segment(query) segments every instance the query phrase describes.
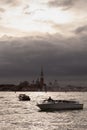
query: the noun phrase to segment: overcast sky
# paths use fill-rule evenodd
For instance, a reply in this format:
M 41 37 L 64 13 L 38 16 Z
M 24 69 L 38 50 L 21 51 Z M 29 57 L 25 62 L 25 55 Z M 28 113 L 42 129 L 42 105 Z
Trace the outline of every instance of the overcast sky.
M 24 80 L 37 79 L 40 73 L 41 65 L 43 66 L 44 71 L 46 78 L 57 78 L 60 76 L 87 76 L 87 0 L 0 0 L 0 82 L 16 82 L 14 81 Z

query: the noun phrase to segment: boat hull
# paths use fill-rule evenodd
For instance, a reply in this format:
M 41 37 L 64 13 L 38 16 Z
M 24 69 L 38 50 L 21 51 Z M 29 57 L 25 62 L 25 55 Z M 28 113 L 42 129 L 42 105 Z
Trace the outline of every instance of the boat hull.
M 78 110 L 83 109 L 83 104 L 69 104 L 71 103 L 67 104 L 69 103 L 62 104 L 64 103 L 52 104 L 48 103 L 50 104 L 37 104 L 38 107 L 43 111 L 52 111 L 65 110 Z

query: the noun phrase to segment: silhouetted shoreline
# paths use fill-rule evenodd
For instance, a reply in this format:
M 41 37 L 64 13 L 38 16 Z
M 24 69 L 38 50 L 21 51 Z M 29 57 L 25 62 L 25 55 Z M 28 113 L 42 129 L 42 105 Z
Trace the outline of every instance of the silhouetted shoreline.
M 20 91 L 43 91 L 48 92 L 46 91 L 51 92 L 73 92 L 71 91 L 76 92 L 86 92 L 87 91 L 87 87 L 86 86 L 84 87 L 85 86 L 80 86 L 68 85 L 63 87 L 59 86 L 53 87 L 55 86 L 52 87 L 46 86 L 42 89 L 40 89 L 40 87 L 36 85 L 25 85 L 21 84 L 17 85 L 11 84 L 1 84 L 0 87 L 0 91 L 15 91 L 13 92 Z

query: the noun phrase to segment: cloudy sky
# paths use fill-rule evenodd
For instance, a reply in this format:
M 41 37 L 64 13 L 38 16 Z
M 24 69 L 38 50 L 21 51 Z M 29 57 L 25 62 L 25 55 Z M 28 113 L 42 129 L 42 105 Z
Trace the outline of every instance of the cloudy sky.
M 0 82 L 14 82 L 22 80 L 29 80 L 38 78 L 40 72 L 41 64 L 43 67 L 46 78 L 52 79 L 64 76 L 87 76 L 87 0 L 0 0 Z

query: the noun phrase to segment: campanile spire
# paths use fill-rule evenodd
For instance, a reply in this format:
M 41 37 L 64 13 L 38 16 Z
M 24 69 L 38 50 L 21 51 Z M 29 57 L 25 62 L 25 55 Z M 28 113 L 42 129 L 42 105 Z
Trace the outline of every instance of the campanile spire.
M 40 84 L 41 90 L 43 88 L 44 82 L 44 76 L 43 71 L 43 67 L 41 65 L 41 69 L 40 80 Z

